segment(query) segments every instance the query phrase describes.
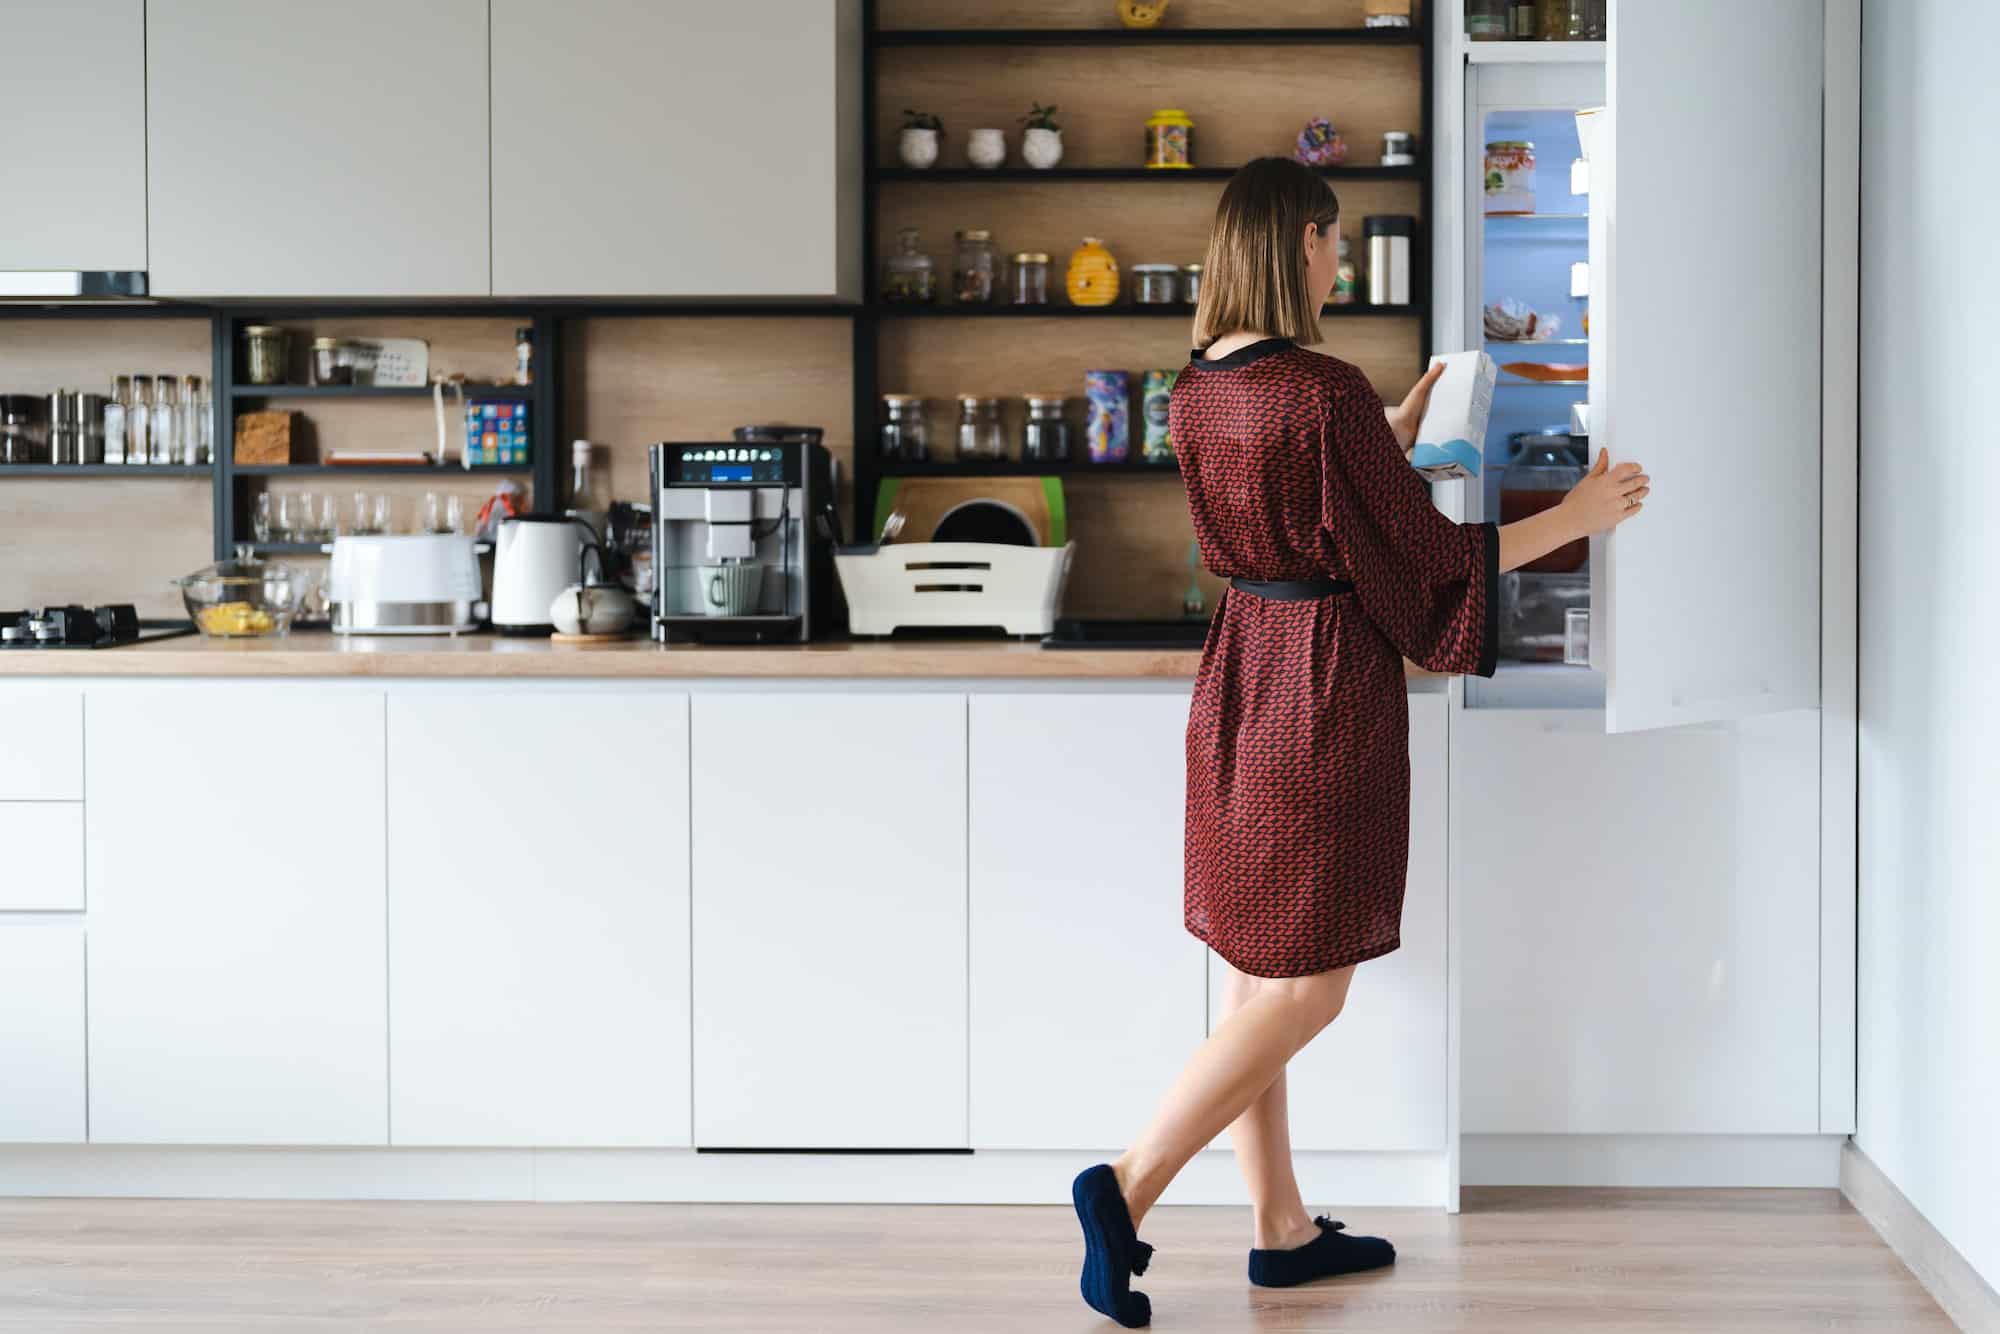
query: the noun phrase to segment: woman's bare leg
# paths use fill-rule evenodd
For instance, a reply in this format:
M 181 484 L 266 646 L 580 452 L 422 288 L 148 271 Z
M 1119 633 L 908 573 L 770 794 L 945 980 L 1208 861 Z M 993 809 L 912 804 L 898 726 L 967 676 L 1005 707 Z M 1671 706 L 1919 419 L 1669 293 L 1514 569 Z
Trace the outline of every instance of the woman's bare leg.
M 1237 1163 L 1247 1185 L 1253 1209 L 1253 1245 L 1260 1249 L 1291 1249 L 1311 1242 L 1318 1234 L 1305 1207 L 1295 1175 L 1288 1123 L 1288 1092 L 1286 1075 L 1283 1070 L 1228 1128 Z M 1225 1017 L 1241 1006 L 1264 981 L 1229 968 L 1222 999 Z
M 1135 1227 L 1186 1163 L 1240 1116 L 1279 1078 L 1287 1061 L 1340 1012 L 1354 970 L 1350 967 L 1300 978 L 1260 979 L 1188 1061 L 1144 1133 L 1111 1165 Z

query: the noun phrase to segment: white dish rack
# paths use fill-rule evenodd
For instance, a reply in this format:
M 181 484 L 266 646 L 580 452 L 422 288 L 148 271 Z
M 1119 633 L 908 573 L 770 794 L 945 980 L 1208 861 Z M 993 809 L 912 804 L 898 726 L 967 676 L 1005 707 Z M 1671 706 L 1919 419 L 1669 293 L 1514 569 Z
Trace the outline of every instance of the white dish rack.
M 1075 544 L 1054 547 L 947 542 L 890 544 L 865 552 L 835 554 L 836 565 L 848 607 L 850 632 L 859 635 L 887 635 L 899 628 L 1000 628 L 1012 635 L 1044 635 L 1052 633 Z

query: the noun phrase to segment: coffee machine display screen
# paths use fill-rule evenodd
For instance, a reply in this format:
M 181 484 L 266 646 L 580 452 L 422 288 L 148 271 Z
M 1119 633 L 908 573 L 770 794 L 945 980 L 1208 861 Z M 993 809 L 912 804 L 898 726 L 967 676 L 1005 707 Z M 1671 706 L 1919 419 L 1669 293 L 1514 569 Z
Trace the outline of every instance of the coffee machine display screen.
M 679 446 L 669 458 L 666 484 L 688 486 L 785 484 L 797 482 L 796 466 L 792 464 L 787 450 L 778 446 L 760 445 L 719 444 Z

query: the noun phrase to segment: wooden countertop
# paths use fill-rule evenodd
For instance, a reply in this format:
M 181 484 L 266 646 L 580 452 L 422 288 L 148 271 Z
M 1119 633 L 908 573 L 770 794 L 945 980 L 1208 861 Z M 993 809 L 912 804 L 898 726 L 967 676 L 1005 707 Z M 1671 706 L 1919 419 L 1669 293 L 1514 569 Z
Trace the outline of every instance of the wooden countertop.
M 603 678 L 636 679 L 711 678 L 1016 678 L 1193 679 L 1200 652 L 1127 649 L 1044 650 L 1037 643 L 998 640 L 848 641 L 769 646 L 658 645 L 642 639 L 605 646 L 577 646 L 490 635 L 350 638 L 311 631 L 286 638 L 226 641 L 187 637 L 103 650 L 0 650 L 0 677 L 162 677 Z
M 601 647 L 564 645 L 540 639 L 479 634 L 460 637 L 341 637 L 318 631 L 285 638 L 223 641 L 191 636 L 105 650 L 0 650 L 0 677 L 126 677 L 269 678 L 302 677 L 594 679 L 844 678 L 849 679 L 1029 679 L 1192 680 L 1200 661 L 1199 651 L 1124 649 L 1046 650 L 1034 642 L 998 640 L 832 641 L 812 644 L 754 646 L 658 645 L 642 638 Z M 1406 663 L 1406 676 L 1413 685 L 1444 680 Z

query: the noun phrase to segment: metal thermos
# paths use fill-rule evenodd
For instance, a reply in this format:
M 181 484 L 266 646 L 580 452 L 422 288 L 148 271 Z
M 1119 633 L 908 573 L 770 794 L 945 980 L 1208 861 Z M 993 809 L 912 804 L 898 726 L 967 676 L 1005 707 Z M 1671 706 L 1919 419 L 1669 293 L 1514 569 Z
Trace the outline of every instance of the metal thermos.
M 1407 215 L 1372 215 L 1364 218 L 1363 225 L 1367 264 L 1366 299 L 1370 305 L 1408 305 L 1411 301 L 1411 272 L 1412 248 L 1415 232 L 1415 219 Z

